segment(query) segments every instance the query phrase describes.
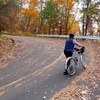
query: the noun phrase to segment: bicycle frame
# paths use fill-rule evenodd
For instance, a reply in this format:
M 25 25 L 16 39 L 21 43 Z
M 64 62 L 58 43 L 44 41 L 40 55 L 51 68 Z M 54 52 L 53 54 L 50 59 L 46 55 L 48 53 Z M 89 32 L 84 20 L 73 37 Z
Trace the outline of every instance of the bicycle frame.
M 78 51 L 76 51 L 73 53 L 72 58 L 74 58 L 78 66 L 81 62 L 82 56 L 81 52 L 79 55 Z M 78 56 L 77 58 L 77 55 L 76 57 L 74 53 L 77 52 Z

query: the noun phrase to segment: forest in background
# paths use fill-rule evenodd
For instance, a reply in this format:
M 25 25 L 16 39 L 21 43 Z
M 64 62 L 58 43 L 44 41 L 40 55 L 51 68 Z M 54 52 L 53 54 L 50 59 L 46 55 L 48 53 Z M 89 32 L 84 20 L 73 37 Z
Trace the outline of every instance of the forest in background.
M 0 34 L 14 35 L 29 36 L 36 36 L 36 34 L 52 34 L 67 35 L 71 33 L 73 33 L 77 35 L 86 36 L 88 35 L 93 36 L 100 36 L 100 1 L 98 0 L 56 0 L 0 0 Z M 80 22 L 81 24 L 81 25 L 79 24 Z M 77 18 L 78 16 L 78 20 Z

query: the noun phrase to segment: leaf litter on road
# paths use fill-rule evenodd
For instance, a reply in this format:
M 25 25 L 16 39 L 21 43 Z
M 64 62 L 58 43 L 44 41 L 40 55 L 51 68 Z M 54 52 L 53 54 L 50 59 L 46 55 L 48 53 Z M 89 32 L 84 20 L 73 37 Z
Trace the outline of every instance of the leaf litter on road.
M 54 95 L 50 100 L 94 100 L 95 97 L 95 100 L 100 100 L 100 94 L 96 94 L 95 93 L 96 90 L 99 91 L 98 93 L 100 93 L 100 92 L 100 88 L 98 82 L 100 83 L 100 43 L 90 41 L 86 41 L 85 40 L 84 45 L 86 48 L 86 49 L 89 53 L 89 55 L 88 55 L 91 61 L 89 65 L 88 67 L 87 65 L 87 68 L 81 75 L 76 77 L 75 80 L 72 81 L 72 84 L 67 87 Z M 78 85 L 77 83 L 80 82 L 82 81 L 83 83 Z

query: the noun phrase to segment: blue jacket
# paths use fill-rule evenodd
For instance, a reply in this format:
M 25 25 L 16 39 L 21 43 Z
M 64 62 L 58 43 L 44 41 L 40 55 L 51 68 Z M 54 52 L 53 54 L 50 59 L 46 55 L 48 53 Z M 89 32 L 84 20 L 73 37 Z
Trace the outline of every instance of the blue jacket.
M 72 51 L 74 49 L 74 45 L 73 40 L 72 38 L 68 38 L 70 39 L 66 40 L 64 51 Z

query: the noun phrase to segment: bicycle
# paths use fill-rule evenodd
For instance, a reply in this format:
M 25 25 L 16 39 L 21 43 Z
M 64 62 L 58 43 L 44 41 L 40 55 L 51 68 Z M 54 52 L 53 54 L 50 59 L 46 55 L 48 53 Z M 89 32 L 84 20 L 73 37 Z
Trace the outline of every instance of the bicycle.
M 77 67 L 80 63 L 85 70 L 86 68 L 86 64 L 84 55 L 85 49 L 85 47 L 83 47 L 79 49 L 78 48 L 74 48 L 74 53 L 76 51 L 78 53 L 79 57 L 75 57 L 75 55 L 71 56 L 73 57 L 68 57 L 65 62 L 65 69 L 67 70 L 68 74 L 72 76 L 73 75 L 77 72 L 76 71 Z

